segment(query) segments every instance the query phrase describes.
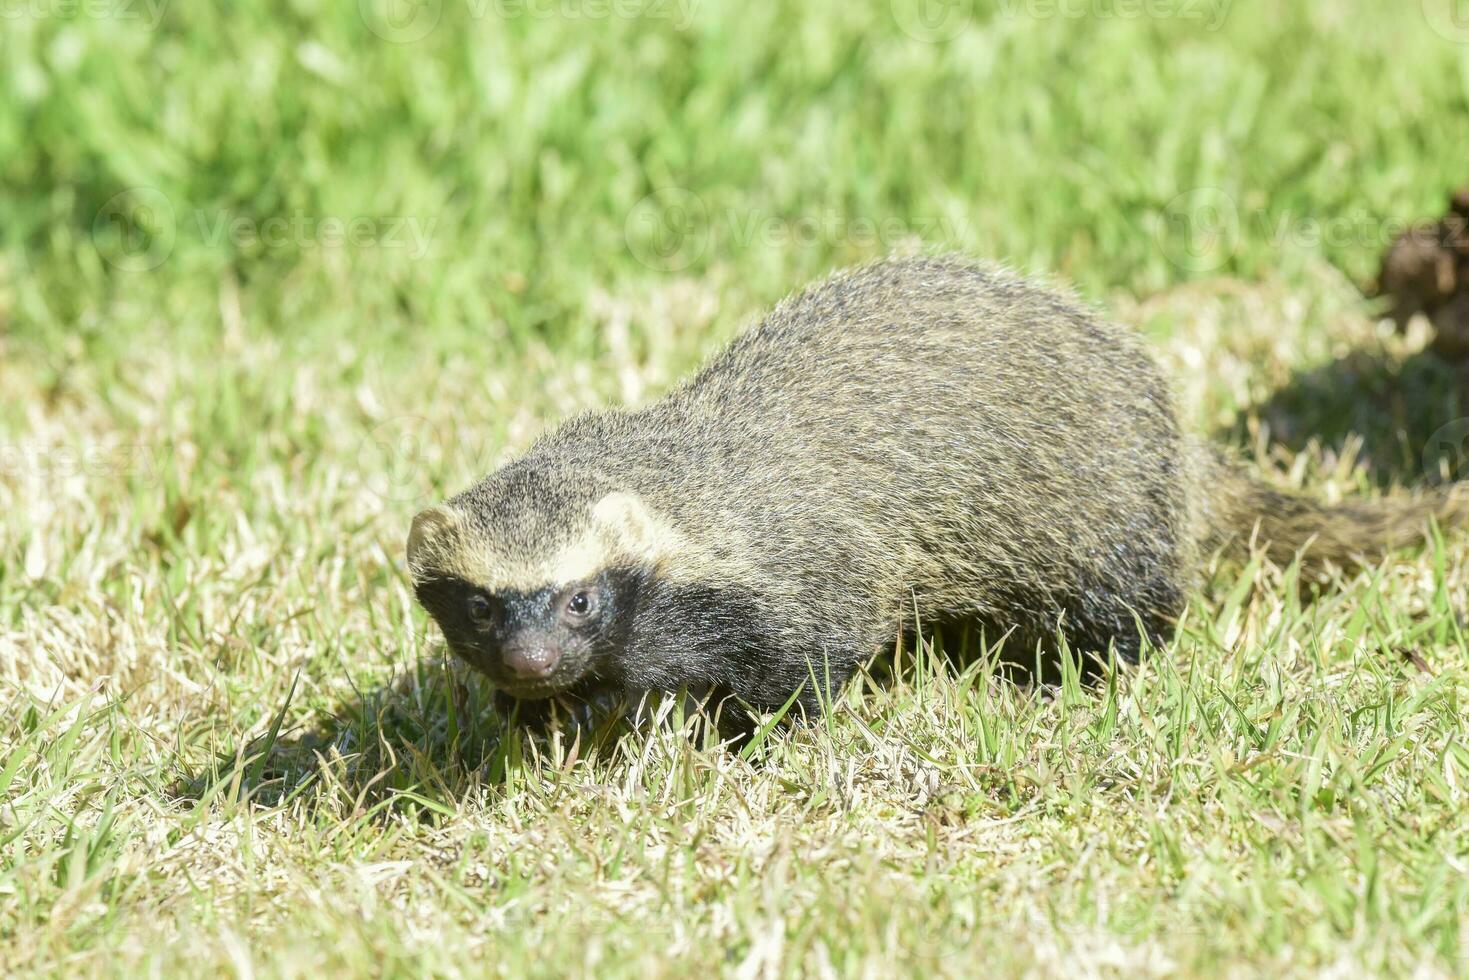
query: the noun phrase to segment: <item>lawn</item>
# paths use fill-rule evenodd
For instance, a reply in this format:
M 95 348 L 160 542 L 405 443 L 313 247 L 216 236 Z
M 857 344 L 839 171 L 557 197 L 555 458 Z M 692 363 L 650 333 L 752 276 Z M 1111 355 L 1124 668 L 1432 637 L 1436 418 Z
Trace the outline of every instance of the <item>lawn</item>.
M 242 0 L 229 4 L 27 0 L 0 6 L 0 971 L 9 976 L 893 975 L 1469 975 L 1469 534 L 1318 579 L 1261 561 L 1216 561 L 1171 645 L 1095 683 L 1016 683 L 983 654 L 925 647 L 876 664 L 819 725 L 774 728 L 741 751 L 720 747 L 680 714 L 601 738 L 529 734 L 496 711 L 491 690 L 453 664 L 406 584 L 402 545 L 415 510 L 469 484 L 571 411 L 653 398 L 778 298 L 830 269 L 892 252 L 959 250 L 1048 276 L 1144 332 L 1174 377 L 1187 424 L 1235 445 L 1277 481 L 1336 498 L 1469 476 L 1469 409 L 1454 371 L 1425 352 L 1422 328 L 1399 338 L 1363 297 L 1390 236 L 1469 179 L 1469 35 L 1448 1 L 1311 3 L 781 0 Z

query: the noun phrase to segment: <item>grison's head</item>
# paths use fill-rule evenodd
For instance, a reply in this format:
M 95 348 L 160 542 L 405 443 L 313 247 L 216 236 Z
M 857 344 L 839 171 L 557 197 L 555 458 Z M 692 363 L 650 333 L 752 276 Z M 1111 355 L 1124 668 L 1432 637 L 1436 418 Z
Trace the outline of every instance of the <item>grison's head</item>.
M 438 623 L 453 653 L 490 677 L 504 692 L 523 698 L 544 698 L 591 678 L 615 680 L 615 658 L 627 635 L 639 585 L 672 545 L 673 535 L 633 493 L 579 488 L 554 473 L 512 465 L 469 491 L 415 516 L 407 545 L 409 567 L 417 599 Z

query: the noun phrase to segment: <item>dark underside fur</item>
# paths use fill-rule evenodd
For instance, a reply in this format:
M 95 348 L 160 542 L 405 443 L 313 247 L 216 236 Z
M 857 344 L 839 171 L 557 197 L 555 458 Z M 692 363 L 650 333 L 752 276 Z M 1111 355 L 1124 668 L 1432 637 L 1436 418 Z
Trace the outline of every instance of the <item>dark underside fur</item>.
M 804 684 L 806 707 L 816 705 L 815 688 L 838 687 L 862 661 L 892 644 L 905 623 L 979 623 L 1017 632 L 1021 643 L 1062 634 L 1075 650 L 1135 658 L 1145 640 L 1165 640 L 1196 576 L 1201 550 L 1247 538 L 1261 507 L 1295 499 L 1265 490 L 1178 432 L 1168 384 L 1135 338 L 1068 299 L 1010 274 L 951 259 L 888 261 L 833 278 L 784 303 L 666 399 L 637 411 L 612 411 L 573 419 L 535 445 L 527 455 L 450 502 L 502 564 L 531 560 L 584 531 L 592 506 L 608 492 L 631 493 L 678 536 L 679 548 L 644 567 L 615 643 L 600 650 L 590 676 L 629 689 L 725 689 L 759 707 L 776 707 Z M 1331 520 L 1331 512 L 1310 504 L 1306 521 L 1276 520 L 1284 548 L 1298 548 Z

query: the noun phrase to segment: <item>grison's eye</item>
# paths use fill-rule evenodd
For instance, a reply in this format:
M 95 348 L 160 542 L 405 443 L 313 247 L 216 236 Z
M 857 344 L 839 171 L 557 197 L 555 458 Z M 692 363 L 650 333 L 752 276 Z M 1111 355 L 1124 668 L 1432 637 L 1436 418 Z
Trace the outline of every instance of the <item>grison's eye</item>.
M 583 619 L 589 617 L 596 611 L 597 604 L 595 595 L 586 591 L 578 591 L 571 596 L 566 605 L 566 611 L 572 618 Z
M 491 615 L 491 604 L 487 597 L 477 594 L 469 596 L 466 602 L 466 612 L 471 621 L 480 624 L 487 623 Z

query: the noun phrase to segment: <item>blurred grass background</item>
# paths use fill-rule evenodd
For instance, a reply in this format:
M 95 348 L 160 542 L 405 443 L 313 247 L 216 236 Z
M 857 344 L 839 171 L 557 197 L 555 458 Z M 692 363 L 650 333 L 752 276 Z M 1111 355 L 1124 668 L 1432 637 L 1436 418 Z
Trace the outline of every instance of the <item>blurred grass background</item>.
M 650 269 L 628 245 L 629 220 L 647 195 L 682 188 L 706 208 L 694 247 L 671 264 L 692 277 L 724 269 L 756 306 L 825 270 L 901 246 L 906 236 L 1062 276 L 1096 297 L 1118 289 L 1144 296 L 1201 273 L 1291 277 L 1321 258 L 1360 282 L 1373 274 L 1386 222 L 1434 214 L 1462 174 L 1469 68 L 1464 47 L 1437 33 L 1418 4 L 1186 2 L 1162 5 L 1173 16 L 1036 16 L 1048 3 L 735 2 L 668 0 L 600 7 L 594 0 L 378 0 L 204 5 L 112 0 L 105 15 L 9 16 L 0 45 L 0 226 L 9 269 L 5 322 L 20 338 L 48 344 L 67 334 L 104 349 L 213 336 L 221 279 L 235 280 L 251 323 L 283 335 L 414 351 L 535 335 L 566 343 L 593 342 L 587 294 L 666 274 L 669 262 Z M 220 222 L 416 221 L 427 250 L 387 242 L 324 248 L 310 230 L 265 244 L 212 234 Z M 1238 234 L 1201 268 L 1187 258 L 1203 214 L 1181 222 L 1173 201 L 1200 188 L 1215 188 L 1239 208 Z M 1322 244 L 1278 230 L 1312 220 L 1352 221 L 1354 230 Z M 863 221 L 885 228 L 876 242 L 850 229 Z M 750 228 L 795 228 L 794 241 Z
M 1440 213 L 1469 147 L 1469 36 L 1444 2 L 1156 0 L 1155 4 L 673 0 L 239 0 L 0 1 L 0 692 L 0 855 L 0 967 L 66 972 L 400 973 L 620 969 L 642 975 L 684 968 L 964 974 L 978 949 L 1002 972 L 1461 972 L 1466 939 L 1464 555 L 1444 544 L 1384 562 L 1317 604 L 1302 604 L 1290 573 L 1252 565 L 1202 599 L 1177 643 L 1103 691 L 1030 692 L 971 671 L 860 689 L 828 729 L 779 732 L 759 766 L 655 731 L 598 760 L 503 729 L 473 680 L 454 674 L 401 577 L 402 536 L 415 507 L 464 486 L 570 410 L 651 397 L 772 302 L 830 269 L 894 251 L 956 249 L 1060 279 L 1153 337 L 1192 424 L 1253 442 L 1281 479 L 1335 496 L 1370 485 L 1354 439 L 1376 430 L 1387 483 L 1421 483 L 1429 431 L 1462 456 L 1463 410 L 1445 369 L 1375 323 L 1359 292 L 1401 222 Z M 1289 430 L 1253 411 L 1260 396 L 1281 399 Z M 290 758 L 257 756 L 279 728 Z

